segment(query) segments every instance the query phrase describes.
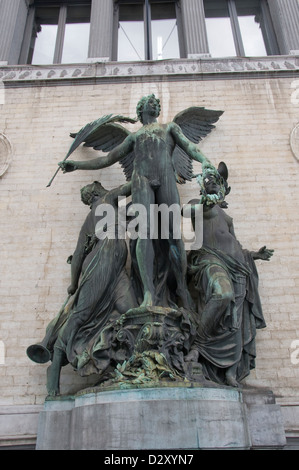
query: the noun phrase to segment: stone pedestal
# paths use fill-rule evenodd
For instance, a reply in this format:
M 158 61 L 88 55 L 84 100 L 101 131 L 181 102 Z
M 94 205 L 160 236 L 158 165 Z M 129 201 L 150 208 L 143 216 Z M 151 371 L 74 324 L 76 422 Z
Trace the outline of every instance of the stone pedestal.
M 147 388 L 100 391 L 96 388 L 87 390 L 72 397 L 61 397 L 45 401 L 44 409 L 40 414 L 37 442 L 37 450 L 101 450 L 207 449 L 247 449 L 262 448 L 279 449 L 285 445 L 285 436 L 281 413 L 272 393 L 265 391 L 249 390 L 243 391 L 227 387 L 204 387 L 191 384 L 178 386 L 174 385 L 157 388 Z

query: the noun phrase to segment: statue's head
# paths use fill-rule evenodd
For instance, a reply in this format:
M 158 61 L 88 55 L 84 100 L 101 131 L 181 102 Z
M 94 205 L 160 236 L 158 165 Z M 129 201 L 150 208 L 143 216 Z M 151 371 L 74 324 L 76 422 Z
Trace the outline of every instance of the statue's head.
M 228 170 L 226 165 L 224 162 L 220 162 L 217 169 L 208 167 L 204 168 L 203 173 L 196 178 L 200 186 L 202 195 L 213 194 L 218 194 L 220 203 L 223 203 L 225 196 L 229 193 L 231 188 L 228 185 L 227 178 L 228 180 Z
M 136 111 L 138 119 L 142 124 L 143 122 L 143 113 L 145 109 L 149 112 L 152 116 L 157 117 L 159 116 L 161 110 L 160 101 L 158 98 L 156 98 L 154 94 L 146 96 L 142 98 L 141 98 L 137 105 Z
M 105 189 L 100 182 L 96 181 L 92 183 L 85 186 L 81 189 L 81 199 L 83 203 L 90 206 L 93 202 L 95 198 L 103 196 L 109 191 Z
M 220 190 L 221 187 L 224 183 L 223 179 L 219 173 L 216 169 L 213 170 L 212 168 L 208 168 L 203 171 L 202 178 L 203 185 L 207 194 L 217 194 Z

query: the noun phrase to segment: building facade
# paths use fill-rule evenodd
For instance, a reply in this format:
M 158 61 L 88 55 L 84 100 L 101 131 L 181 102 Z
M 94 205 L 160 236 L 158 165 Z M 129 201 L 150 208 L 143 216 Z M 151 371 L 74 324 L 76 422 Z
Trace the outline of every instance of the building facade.
M 299 437 L 299 253 L 298 242 L 299 220 L 297 205 L 299 201 L 299 6 L 297 0 L 211 0 L 149 1 L 79 0 L 0 0 L 0 152 L 1 230 L 0 397 L 0 447 L 35 446 L 38 416 L 46 396 L 46 365 L 33 364 L 26 355 L 26 348 L 43 338 L 46 326 L 59 310 L 67 295 L 70 273 L 66 260 L 75 248 L 78 233 L 86 215 L 86 207 L 80 202 L 80 187 L 96 179 L 109 189 L 124 183 L 124 175 L 119 165 L 94 172 L 82 171 L 64 175 L 60 172 L 51 186 L 47 188 L 48 182 L 70 146 L 69 133 L 107 113 L 136 117 L 136 104 L 142 96 L 154 93 L 161 101 L 161 122 L 169 122 L 180 111 L 190 106 L 200 106 L 225 111 L 215 129 L 201 144 L 201 148 L 214 164 L 225 161 L 228 167 L 231 192 L 227 199 L 229 214 L 233 217 L 237 236 L 244 248 L 255 250 L 264 245 L 276 251 L 269 263 L 258 262 L 261 298 L 267 327 L 258 331 L 256 367 L 245 381 L 248 385 L 271 389 L 282 409 L 288 446 L 295 444 Z M 62 374 L 62 392 L 68 394 L 92 383 L 94 378 L 79 378 L 68 365 Z M 198 195 L 198 183 L 191 182 L 179 188 L 183 204 Z M 73 159 L 93 159 L 95 151 L 80 147 Z

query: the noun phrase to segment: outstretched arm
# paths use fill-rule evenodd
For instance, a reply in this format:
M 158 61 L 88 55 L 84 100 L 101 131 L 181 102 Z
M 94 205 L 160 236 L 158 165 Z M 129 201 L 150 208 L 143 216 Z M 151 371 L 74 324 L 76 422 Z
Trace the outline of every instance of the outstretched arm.
M 258 252 L 257 252 L 252 251 L 251 253 L 254 260 L 259 259 L 263 260 L 268 261 L 270 260 L 274 253 L 274 250 L 270 249 L 266 249 L 268 248 L 265 246 L 261 247 Z
M 58 164 L 62 169 L 64 173 L 74 171 L 79 169 L 82 170 L 93 170 L 105 168 L 112 165 L 124 157 L 133 150 L 134 140 L 133 134 L 130 134 L 125 140 L 111 151 L 110 150 L 109 154 L 103 157 L 99 157 L 88 161 L 74 161 L 70 160 L 62 162 Z

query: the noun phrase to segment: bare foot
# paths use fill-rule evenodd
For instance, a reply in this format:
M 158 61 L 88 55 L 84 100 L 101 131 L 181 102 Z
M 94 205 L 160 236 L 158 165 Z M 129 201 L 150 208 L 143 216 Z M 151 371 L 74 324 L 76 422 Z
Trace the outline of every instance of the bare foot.
M 142 307 L 153 306 L 153 296 L 151 292 L 150 291 L 146 291 L 144 297 L 144 299 L 141 305 L 139 306 Z
M 234 373 L 229 370 L 226 373 L 226 381 L 229 386 L 235 387 L 239 387 L 239 383 L 237 381 Z

